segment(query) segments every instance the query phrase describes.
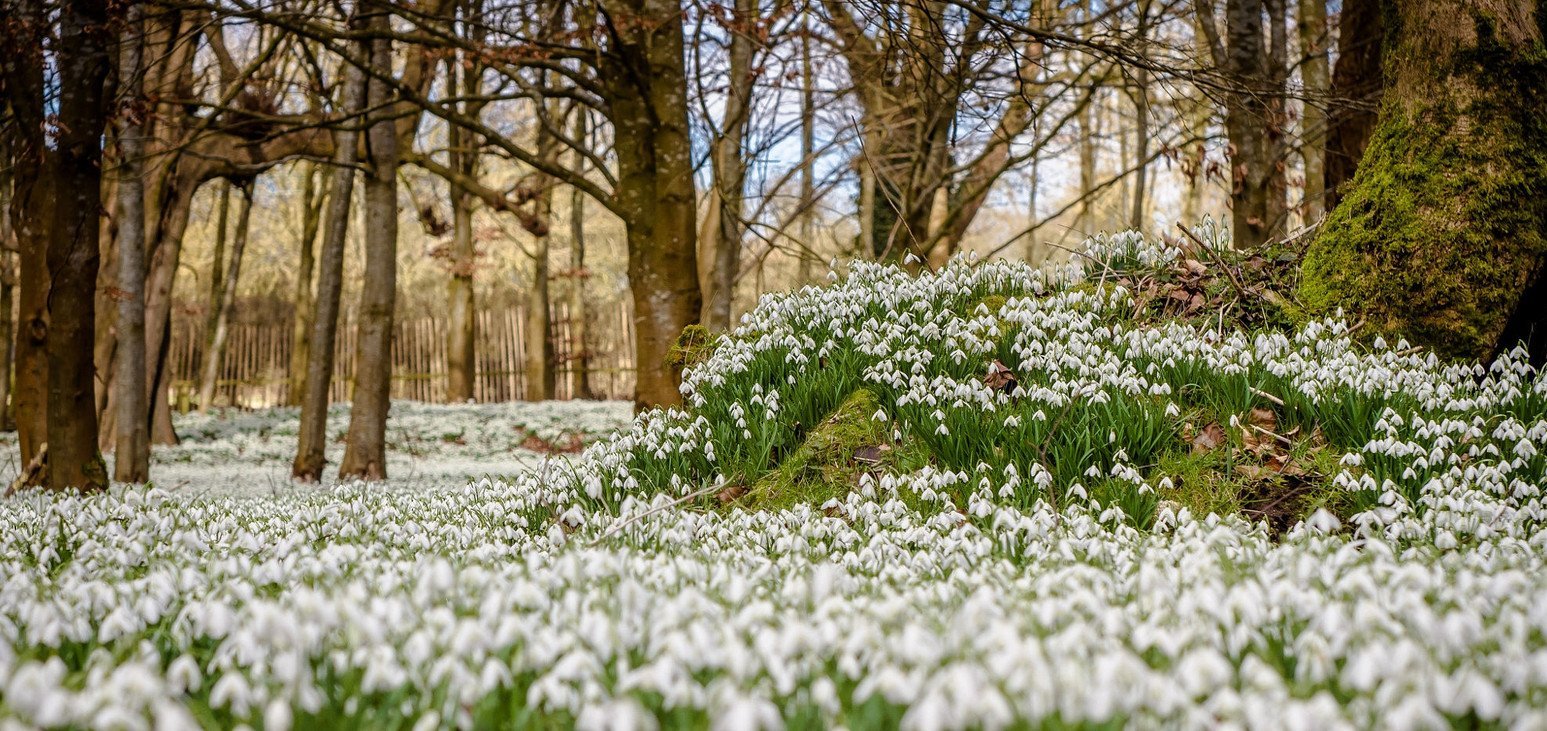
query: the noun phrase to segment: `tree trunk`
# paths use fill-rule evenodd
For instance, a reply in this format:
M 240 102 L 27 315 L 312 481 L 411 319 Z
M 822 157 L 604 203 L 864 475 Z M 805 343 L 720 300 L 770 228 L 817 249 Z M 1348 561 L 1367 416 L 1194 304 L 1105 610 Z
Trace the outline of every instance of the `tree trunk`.
M 307 482 L 318 481 L 326 464 L 325 449 L 327 439 L 326 422 L 334 363 L 346 243 L 358 151 L 358 132 L 350 126 L 335 131 L 336 142 L 331 187 L 328 193 L 325 224 L 319 254 L 315 303 L 306 372 L 296 458 L 292 466 L 292 477 Z M 346 69 L 340 105 L 345 114 L 357 114 L 365 108 L 365 76 L 362 70 L 351 66 Z
M 321 172 L 315 165 L 308 164 L 304 173 L 303 216 L 295 291 L 295 305 L 292 326 L 290 363 L 288 368 L 289 380 L 286 396 L 287 405 L 298 406 L 302 403 L 305 384 L 305 372 L 310 350 L 310 335 L 313 329 L 315 302 L 314 274 L 316 267 L 316 239 L 320 227 L 322 210 L 326 200 L 325 192 L 319 188 Z
M 1300 43 L 1304 60 L 1300 67 L 1304 96 L 1299 147 L 1303 163 L 1304 181 L 1302 215 L 1307 224 L 1321 220 L 1325 210 L 1325 163 L 1327 122 L 1326 99 L 1329 85 L 1327 45 L 1329 40 L 1326 0 L 1298 0 L 1298 26 Z M 1345 13 L 1350 4 L 1345 2 Z
M 585 282 L 589 276 L 585 261 L 585 195 L 581 189 L 572 187 L 570 230 L 570 278 L 569 307 L 572 369 L 571 373 L 572 397 L 576 399 L 591 399 L 596 397 L 589 378 L 590 357 L 589 346 L 589 316 L 585 292 Z M 577 110 L 575 140 L 587 139 L 586 110 Z M 585 157 L 576 152 L 576 173 L 583 174 Z
M 1130 227 L 1136 230 L 1143 230 L 1145 222 L 1147 163 L 1149 155 L 1149 121 L 1150 105 L 1148 84 L 1149 76 L 1145 69 L 1137 68 L 1133 74 L 1135 89 L 1133 97 L 1135 109 L 1135 133 L 1133 161 L 1136 169 L 1130 217 Z M 1138 8 L 1139 16 L 1137 34 L 1141 55 L 1146 47 L 1150 20 L 1150 7 L 1148 2 L 1141 2 Z
M 758 17 L 756 0 L 735 0 L 734 12 L 726 30 L 730 36 L 726 96 L 720 134 L 714 142 L 711 161 L 717 202 L 719 207 L 718 229 L 710 234 L 714 237 L 712 275 L 703 318 L 704 324 L 713 331 L 724 331 L 730 328 L 736 277 L 739 269 L 743 234 L 746 164 L 743 148 L 750 121 L 750 104 L 756 73 L 753 68 L 753 35 Z
M 1335 208 L 1341 197 L 1343 186 L 1352 180 L 1376 124 L 1383 83 L 1383 54 L 1384 36 L 1381 0 L 1345 0 L 1340 14 L 1338 40 L 1338 56 L 1333 75 L 1326 122 L 1327 126 L 1323 189 L 1326 197 L 1326 211 Z
M 146 350 L 150 358 L 147 367 L 147 377 L 152 389 L 150 435 L 152 444 L 173 445 L 179 442 L 170 419 L 170 396 L 171 374 L 169 361 L 172 294 L 193 198 L 199 184 L 196 177 L 173 170 L 168 173 L 171 178 L 159 208 L 154 236 L 147 236 L 153 243 L 146 280 Z
M 398 132 L 391 116 L 376 120 L 367 131 L 369 158 L 364 190 L 365 267 L 363 272 L 358 320 L 354 392 L 345 451 L 339 470 L 340 479 L 386 480 L 385 423 L 390 409 L 391 356 L 394 322 L 397 246 L 397 196 Z M 391 96 L 387 83 L 376 76 L 392 75 L 392 51 L 390 38 L 371 40 L 373 77 L 368 83 L 367 106 L 371 109 L 390 108 Z M 388 6 L 372 3 L 370 25 L 379 34 L 390 29 Z
M 54 59 L 59 73 L 58 109 L 60 129 L 55 155 L 55 199 L 48 236 L 47 265 L 50 283 L 45 342 L 48 377 L 47 415 L 48 483 L 51 490 L 105 490 L 109 479 L 99 450 L 93 362 L 82 354 L 93 353 L 95 330 L 95 291 L 99 265 L 102 139 L 108 117 L 104 86 L 109 68 L 108 9 L 103 1 L 75 0 L 63 4 L 59 12 L 60 42 Z
M 1227 41 L 1224 72 L 1237 88 L 1227 94 L 1226 130 L 1233 152 L 1231 156 L 1232 192 L 1232 242 L 1237 249 L 1255 249 L 1265 243 L 1276 230 L 1276 207 L 1273 202 L 1275 180 L 1273 146 L 1268 132 L 1273 115 L 1268 49 L 1264 47 L 1262 14 L 1265 8 L 1265 0 L 1226 0 Z
M 118 139 L 122 160 L 121 179 L 118 186 L 119 219 L 116 252 L 118 263 L 118 300 L 117 345 L 114 362 L 116 371 L 113 381 L 116 409 L 114 479 L 120 482 L 143 483 L 149 479 L 149 447 L 145 337 L 145 191 L 143 174 L 144 132 L 139 109 L 142 99 L 142 65 L 143 5 L 129 6 L 127 23 L 120 40 L 121 50 L 120 72 L 121 86 L 130 102 L 129 108 L 122 116 Z
M 453 184 L 449 186 L 453 223 L 453 235 L 451 253 L 451 277 L 448 285 L 449 317 L 447 336 L 448 400 L 456 402 L 474 399 L 476 379 L 476 353 L 477 323 L 474 278 L 476 267 L 476 253 L 473 236 L 473 196 Z M 471 177 L 477 175 L 477 153 L 474 147 L 475 135 L 451 124 L 448 129 L 451 167 L 457 172 Z M 448 70 L 448 79 L 461 79 L 462 95 L 478 95 L 478 75 L 459 66 Z M 478 114 L 471 104 L 464 104 L 463 113 Z
M 553 365 L 552 327 L 550 311 L 549 281 L 550 277 L 550 236 L 538 235 L 532 239 L 532 281 L 526 293 L 524 336 L 524 362 L 525 388 L 523 399 L 530 401 L 552 400 L 556 383 Z M 545 219 L 551 217 L 551 202 L 553 187 L 550 181 L 539 195 L 537 215 Z
M 21 465 L 25 468 L 37 458 L 46 442 L 48 371 L 45 349 L 48 279 L 47 254 L 49 221 L 52 214 L 51 177 L 44 134 L 46 118 L 44 68 L 42 53 L 0 53 L 16 132 L 9 140 L 13 185 L 10 207 L 11 226 L 16 240 L 19 280 L 14 353 L 14 382 L 11 403 L 17 426 Z M 42 49 L 48 23 L 41 0 L 19 0 L 13 10 L 14 20 L 0 26 L 9 47 Z
M 800 29 L 801 65 L 801 136 L 800 140 L 801 182 L 799 193 L 799 232 L 801 247 L 796 288 L 804 286 L 812 281 L 816 261 L 814 233 L 815 203 L 814 159 L 815 155 L 815 100 L 814 77 L 811 48 L 811 28 L 804 26 Z
M 237 291 L 243 255 L 248 237 L 253 194 L 251 180 L 240 184 L 242 200 L 232 241 L 229 261 L 224 280 L 218 287 L 219 299 L 212 303 L 213 309 L 198 399 L 199 413 L 207 413 L 213 405 L 229 329 L 229 322 Z
M 215 237 L 209 276 L 207 302 L 205 313 L 205 326 L 203 335 L 204 357 L 207 362 L 211 352 L 211 346 L 220 312 L 220 308 L 226 283 L 225 266 L 227 255 L 227 245 L 230 234 L 229 218 L 232 183 L 229 179 L 222 178 L 218 181 L 219 193 Z M 238 216 L 247 216 L 245 211 Z
M 533 218 L 538 225 L 529 229 L 533 235 L 533 280 L 527 291 L 524 334 L 524 352 L 525 400 L 538 401 L 552 399 L 556 388 L 552 324 L 550 305 L 550 261 L 553 195 L 558 181 L 540 170 L 556 167 L 562 143 L 549 132 L 545 124 L 537 132 L 537 146 L 542 163 L 526 184 L 535 189 Z M 557 104 L 549 102 L 547 116 L 557 120 L 561 115 Z
M 1312 312 L 1325 313 L 1338 307 L 1370 321 L 1375 330 L 1400 334 L 1449 356 L 1481 359 L 1526 339 L 1538 362 L 1544 353 L 1544 271 L 1547 265 L 1547 186 L 1547 116 L 1547 54 L 1539 5 L 1508 0 L 1393 0 L 1385 11 L 1390 52 L 1378 124 L 1350 187 L 1306 255 L 1300 298 Z
M 14 309 L 16 274 L 13 255 L 16 243 L 11 211 L 14 178 L 13 174 L 12 139 L 7 135 L 0 135 L 0 175 L 0 431 L 12 431 L 10 402 L 12 369 L 14 355 L 15 313 Z
M 1100 134 L 1099 121 L 1096 111 L 1097 105 L 1093 99 L 1079 111 L 1078 149 L 1079 153 L 1079 187 L 1080 203 L 1076 226 L 1078 235 L 1089 236 L 1096 232 L 1094 209 L 1094 203 L 1098 158 L 1097 139 Z M 1094 97 L 1096 91 L 1092 89 L 1089 93 Z
M 608 79 L 607 95 L 615 133 L 615 152 L 618 162 L 618 181 L 615 196 L 627 229 L 629 282 L 634 306 L 636 383 L 635 409 L 679 404 L 681 364 L 668 361 L 672 346 L 686 327 L 699 321 L 703 296 L 697 278 L 695 191 L 690 127 L 688 123 L 683 31 L 678 4 L 664 0 L 638 0 L 627 4 L 637 21 L 614 30 L 623 36 L 615 53 L 607 57 L 603 77 Z
M 11 406 L 13 368 L 15 353 L 15 329 L 16 267 L 11 247 L 13 239 L 8 233 L 6 246 L 0 249 L 0 431 L 11 431 L 15 429 L 14 416 Z M 6 201 L 0 215 L 8 215 L 10 203 Z

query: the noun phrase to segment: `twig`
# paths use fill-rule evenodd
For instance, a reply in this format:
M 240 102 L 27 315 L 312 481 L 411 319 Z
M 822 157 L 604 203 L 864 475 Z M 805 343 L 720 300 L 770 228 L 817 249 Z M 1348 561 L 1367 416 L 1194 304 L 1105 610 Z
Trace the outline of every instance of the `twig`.
M 1260 433 L 1270 436 L 1284 444 L 1292 447 L 1294 443 L 1288 437 L 1279 434 L 1271 430 L 1252 424 L 1251 428 Z
M 707 487 L 681 497 L 666 504 L 651 509 L 633 516 L 613 526 L 597 538 L 589 545 L 593 547 L 630 525 L 644 518 L 723 488 L 721 484 L 713 484 Z
M 1243 285 L 1237 281 L 1231 268 L 1216 252 L 1212 251 L 1208 245 L 1178 221 L 1177 226 L 1183 233 L 1198 244 L 1198 248 L 1223 270 L 1226 278 L 1242 298 L 1248 298 L 1248 294 L 1245 290 Z
M 1254 387 L 1249 387 L 1249 389 L 1253 394 L 1270 401 L 1282 407 L 1286 405 L 1284 400 L 1274 395 L 1258 389 Z
M 48 456 L 48 443 L 41 444 L 37 453 L 31 461 L 18 475 L 5 491 L 5 496 L 10 497 L 26 487 L 42 485 L 47 480 Z

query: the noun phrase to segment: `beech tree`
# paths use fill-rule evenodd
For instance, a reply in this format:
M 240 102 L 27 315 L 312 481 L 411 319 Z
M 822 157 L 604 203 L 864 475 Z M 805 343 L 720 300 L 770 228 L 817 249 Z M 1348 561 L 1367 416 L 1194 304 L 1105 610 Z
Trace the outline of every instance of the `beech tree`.
M 1287 220 L 1286 131 L 1285 86 L 1287 75 L 1287 32 L 1284 0 L 1226 0 L 1224 11 L 1226 33 L 1220 36 L 1211 0 L 1196 0 L 1199 30 L 1204 34 L 1213 62 L 1227 80 L 1225 125 L 1231 149 L 1231 214 L 1233 246 L 1243 249 L 1257 248 L 1281 231 Z
M 1344 0 L 1338 28 L 1338 51 L 1328 98 L 1326 145 L 1323 176 L 1327 210 L 1331 210 L 1340 200 L 1343 187 L 1352 179 L 1374 128 L 1383 85 L 1383 57 L 1382 0 Z
M 22 313 L 25 320 L 16 398 L 24 464 L 23 478 L 45 483 L 51 489 L 101 490 L 109 480 L 100 452 L 92 354 L 95 335 L 96 284 L 100 259 L 102 139 L 110 116 L 106 82 L 110 68 L 109 53 L 114 46 L 107 4 L 98 0 L 66 0 L 55 5 L 37 0 L 17 0 L 4 30 L 10 51 L 3 60 L 13 128 L 12 160 L 20 194 L 13 196 L 12 211 L 22 263 Z
M 339 468 L 340 479 L 355 478 L 377 480 L 386 479 L 385 426 L 390 405 L 391 357 L 397 275 L 397 177 L 399 132 L 389 111 L 393 109 L 391 92 L 385 79 L 393 74 L 392 42 L 388 35 L 391 17 L 386 4 L 366 4 L 367 30 L 372 32 L 366 102 L 374 117 L 367 130 L 366 144 L 368 155 L 364 189 L 364 239 L 365 265 L 361 285 L 353 397 L 345 452 Z
M 342 295 L 345 251 L 358 153 L 358 129 L 352 121 L 366 110 L 366 79 L 364 71 L 357 66 L 345 64 L 339 102 L 340 114 L 348 121 L 337 130 L 333 165 L 317 265 L 317 278 L 296 456 L 292 465 L 292 477 L 309 482 L 318 481 L 326 465 L 325 450 L 327 441 L 326 422 L 335 357 L 338 320 Z M 357 13 L 351 20 L 351 27 L 360 26 L 360 19 Z M 361 41 L 363 55 L 368 55 L 368 41 Z
M 116 243 L 119 287 L 117 347 L 121 355 L 114 376 L 118 390 L 116 421 L 114 479 L 121 482 L 146 482 L 149 478 L 148 384 L 146 376 L 144 271 L 145 267 L 145 188 L 143 175 L 144 127 L 141 117 L 145 108 L 142 88 L 144 8 L 138 4 L 130 6 L 120 41 L 120 85 L 125 102 L 119 113 L 120 182 L 118 188 L 118 226 Z
M 1301 297 L 1314 313 L 1341 307 L 1382 331 L 1396 332 L 1449 356 L 1485 358 L 1525 340 L 1539 364 L 1547 353 L 1547 281 L 1547 157 L 1542 154 L 1547 139 L 1547 49 L 1541 4 L 1524 0 L 1389 0 L 1383 5 L 1387 40 L 1385 83 L 1377 124 L 1351 184 L 1313 243 L 1304 263 Z

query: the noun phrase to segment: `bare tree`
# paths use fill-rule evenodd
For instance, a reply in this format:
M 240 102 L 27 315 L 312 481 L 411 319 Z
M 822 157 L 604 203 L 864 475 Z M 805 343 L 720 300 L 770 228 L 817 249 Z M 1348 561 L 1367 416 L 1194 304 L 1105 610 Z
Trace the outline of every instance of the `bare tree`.
M 292 466 L 292 475 L 299 480 L 318 481 L 326 464 L 325 451 L 327 440 L 326 423 L 336 346 L 337 328 L 343 284 L 343 269 L 358 150 L 358 132 L 354 124 L 346 124 L 337 131 L 331 184 L 319 256 L 316 295 L 296 457 Z M 343 115 L 351 118 L 366 110 L 366 76 L 359 67 L 349 65 L 345 67 L 339 107 Z M 351 26 L 359 25 L 357 17 L 351 19 Z
M 27 466 L 39 460 L 47 440 L 48 365 L 45 352 L 47 295 L 49 283 L 47 256 L 49 219 L 52 197 L 45 136 L 45 43 L 49 33 L 43 0 L 18 0 L 9 22 L 0 26 L 13 53 L 0 55 L 5 74 L 11 129 L 7 130 L 13 185 L 10 210 L 11 227 L 16 241 L 19 275 L 17 323 L 15 339 L 15 373 L 12 397 L 22 464 Z
M 709 193 L 711 230 L 700 245 L 712 263 L 703 316 L 704 325 L 720 332 L 729 328 L 735 281 L 743 242 L 747 167 L 744 148 L 751 121 L 751 99 L 756 80 L 753 62 L 754 48 L 759 32 L 759 11 L 756 0 L 734 0 L 734 9 L 726 13 L 723 9 L 718 19 L 729 38 L 724 110 L 711 146 L 712 187 Z
M 213 405 L 229 330 L 229 322 L 235 303 L 243 258 L 249 234 L 253 192 L 251 180 L 244 180 L 236 185 L 242 197 L 235 229 L 232 233 L 232 243 L 227 266 L 221 267 L 219 247 L 216 251 L 216 264 L 212 269 L 220 279 L 218 286 L 212 286 L 211 310 L 206 336 L 206 350 L 198 397 L 199 411 L 206 414 Z M 219 236 L 222 240 L 226 235 L 223 230 Z
M 473 399 L 477 372 L 476 357 L 477 322 L 474 282 L 477 258 L 473 235 L 473 195 L 459 185 L 450 184 L 453 233 L 449 259 L 451 274 L 448 286 L 449 305 L 447 339 L 448 398 L 456 402 Z M 456 49 L 447 61 L 446 82 L 453 90 L 452 96 L 462 98 L 448 102 L 461 114 L 476 120 L 484 104 L 478 97 L 482 94 L 483 66 L 476 55 L 464 49 Z M 479 148 L 477 135 L 455 124 L 447 126 L 449 166 L 460 176 L 476 179 L 478 171 Z M 455 3 L 462 16 L 462 30 L 475 44 L 482 33 L 478 12 L 481 2 Z
M 290 380 L 287 390 L 287 404 L 294 406 L 302 405 L 315 313 L 316 239 L 321 226 L 322 212 L 327 200 L 326 190 L 320 184 L 326 180 L 319 166 L 308 163 L 303 173 L 302 222 L 298 250 L 299 255 L 295 285 L 289 372 Z
M 117 334 L 119 355 L 114 382 L 118 395 L 115 443 L 114 478 L 121 482 L 141 483 L 149 480 L 148 392 L 145 351 L 145 190 L 143 174 L 144 132 L 141 116 L 145 113 L 142 89 L 143 60 L 142 44 L 144 7 L 138 4 L 130 6 L 120 44 L 120 83 L 126 102 L 119 113 L 120 124 L 118 140 L 122 159 L 118 192 L 119 216 L 116 249 L 118 260 L 118 313 Z
M 1221 39 L 1210 0 L 1197 0 L 1196 7 L 1199 27 L 1206 36 L 1213 60 L 1232 86 L 1226 94 L 1226 128 L 1232 151 L 1232 240 L 1235 247 L 1247 249 L 1259 247 L 1282 229 L 1287 214 L 1284 130 L 1287 124 L 1284 106 L 1285 61 L 1287 54 L 1287 30 L 1284 26 L 1284 0 L 1225 0 L 1226 37 Z
M 102 138 L 107 125 L 108 105 L 104 85 L 109 69 L 110 26 L 106 3 L 99 0 L 68 0 L 58 10 L 59 35 L 53 58 L 58 75 L 58 134 L 50 170 L 54 179 L 46 249 L 48 280 L 47 315 L 43 324 L 48 383 L 47 400 L 48 487 L 55 490 L 78 489 L 85 491 L 105 489 L 109 479 L 100 453 L 93 364 L 81 355 L 92 353 L 95 334 L 95 292 L 100 256 L 99 245 Z
M 569 280 L 569 302 L 572 397 L 579 399 L 596 398 L 590 382 L 589 321 L 585 283 L 589 276 L 586 266 L 585 193 L 578 188 L 571 187 L 570 250 L 569 270 L 566 275 Z M 575 110 L 573 138 L 584 145 L 589 138 L 588 109 L 580 108 Z M 585 177 L 586 156 L 576 151 L 574 155 L 574 171 L 577 176 Z
M 1326 98 L 1330 87 L 1328 50 L 1329 36 L 1326 0 L 1298 0 L 1298 24 L 1300 45 L 1303 58 L 1300 68 L 1303 90 L 1303 107 L 1299 148 L 1303 160 L 1304 188 L 1302 215 L 1307 222 L 1319 221 L 1325 212 L 1326 195 L 1325 186 L 1326 170 L 1327 119 Z
M 390 403 L 391 360 L 397 275 L 397 177 L 399 132 L 392 116 L 378 114 L 367 130 L 368 163 L 364 188 L 364 234 L 366 262 L 362 280 L 358 320 L 354 391 L 345 452 L 339 468 L 340 479 L 357 478 L 372 480 L 386 479 L 385 430 Z M 368 7 L 367 29 L 376 33 L 371 42 L 370 71 L 366 103 L 369 110 L 391 109 L 392 94 L 384 78 L 393 74 L 392 42 L 385 32 L 390 29 L 390 14 L 387 5 L 374 3 Z

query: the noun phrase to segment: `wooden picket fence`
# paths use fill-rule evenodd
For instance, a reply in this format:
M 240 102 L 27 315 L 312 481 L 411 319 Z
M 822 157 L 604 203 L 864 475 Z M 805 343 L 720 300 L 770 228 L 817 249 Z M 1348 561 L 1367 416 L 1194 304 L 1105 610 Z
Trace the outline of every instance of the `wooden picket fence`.
M 262 408 L 290 402 L 291 319 L 231 325 L 216 389 L 215 406 Z M 478 312 L 476 344 L 477 374 L 474 397 L 477 402 L 502 402 L 526 399 L 527 383 L 524 365 L 524 307 L 511 307 Z M 433 316 L 398 320 L 393 342 L 392 398 L 440 403 L 447 401 L 446 318 Z M 592 314 L 588 370 L 592 391 L 601 398 L 632 399 L 635 380 L 633 361 L 634 335 L 630 310 L 626 302 Z M 196 405 L 204 347 L 202 318 L 173 317 L 169 357 L 173 407 L 184 411 Z M 571 334 L 572 322 L 566 302 L 551 305 L 556 399 L 574 398 L 573 371 L 579 364 Z M 347 401 L 352 391 L 357 332 L 352 317 L 340 322 L 330 397 L 333 402 Z

